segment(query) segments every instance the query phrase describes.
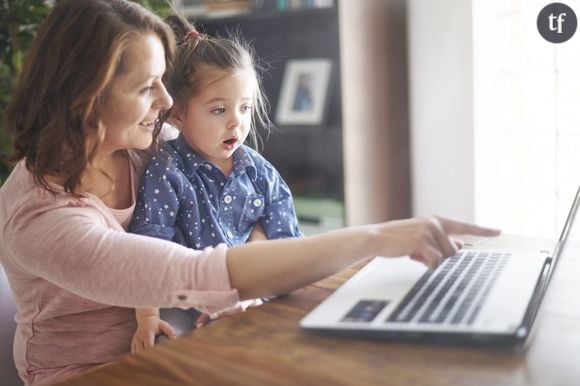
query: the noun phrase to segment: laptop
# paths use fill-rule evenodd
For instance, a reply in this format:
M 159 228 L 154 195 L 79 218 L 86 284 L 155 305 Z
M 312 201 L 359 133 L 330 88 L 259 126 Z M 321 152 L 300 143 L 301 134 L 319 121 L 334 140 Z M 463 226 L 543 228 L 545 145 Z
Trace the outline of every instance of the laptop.
M 376 257 L 303 318 L 299 323 L 303 329 L 325 334 L 428 342 L 457 344 L 523 347 L 532 330 L 535 319 L 555 268 L 565 246 L 580 203 L 580 191 L 579 187 L 560 236 L 552 252 L 543 248 L 515 245 L 500 249 L 466 247 L 434 269 L 429 269 L 425 266 L 406 257 L 396 258 Z

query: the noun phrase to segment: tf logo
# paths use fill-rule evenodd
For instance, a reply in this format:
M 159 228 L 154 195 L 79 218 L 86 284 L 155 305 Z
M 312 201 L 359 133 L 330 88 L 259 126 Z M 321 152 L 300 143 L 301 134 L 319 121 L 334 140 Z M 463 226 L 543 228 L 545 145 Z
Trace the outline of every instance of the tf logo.
M 537 19 L 537 28 L 542 37 L 546 40 L 553 43 L 561 43 L 570 39 L 576 31 L 577 27 L 577 19 L 573 10 L 568 6 L 562 3 L 552 3 L 545 6 L 540 12 Z

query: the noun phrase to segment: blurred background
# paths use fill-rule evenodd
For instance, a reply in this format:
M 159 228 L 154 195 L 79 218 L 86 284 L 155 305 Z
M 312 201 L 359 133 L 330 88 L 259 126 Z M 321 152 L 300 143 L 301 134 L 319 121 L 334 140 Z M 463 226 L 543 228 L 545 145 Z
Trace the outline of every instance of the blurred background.
M 277 167 L 294 192 L 302 227 L 307 235 L 342 226 L 420 215 L 442 214 L 501 227 L 505 232 L 553 237 L 557 234 L 580 179 L 578 169 L 580 141 L 580 41 L 577 35 L 563 44 L 548 43 L 537 32 L 536 17 L 546 2 L 533 0 L 495 1 L 429 0 L 175 0 L 175 8 L 207 33 L 225 35 L 234 31 L 252 43 L 264 69 L 263 84 L 271 106 L 271 117 L 275 126 L 259 150 Z M 39 0 L 1 1 L 0 5 L 0 115 L 3 111 L 36 27 L 54 2 Z M 321 60 L 331 63 L 330 71 L 321 76 L 319 107 L 315 116 L 279 121 L 280 110 L 289 109 L 280 102 L 282 91 L 293 92 L 292 72 L 288 63 Z M 0 183 L 6 178 L 10 167 L 11 138 L 0 122 Z M 163 16 L 172 11 L 163 0 L 140 1 Z M 580 9 L 578 0 L 566 2 L 573 9 Z
M 206 33 L 225 35 L 234 31 L 251 42 L 264 65 L 263 84 L 271 105 L 271 117 L 275 125 L 260 150 L 277 167 L 294 192 L 301 227 L 307 235 L 343 226 L 437 213 L 502 228 L 507 233 L 553 238 L 557 237 L 580 180 L 580 50 L 580 36 L 558 45 L 545 41 L 537 31 L 536 18 L 547 2 L 535 0 L 279 0 L 176 0 L 175 7 Z M 2 121 L 6 103 L 38 23 L 43 19 L 54 2 L 41 0 L 2 0 L 0 6 L 0 185 L 10 171 L 11 139 Z M 288 63 L 308 63 L 312 61 L 331 63 L 329 72 L 318 66 L 307 67 L 317 80 L 317 109 L 303 114 L 280 101 L 283 91 L 292 95 L 299 74 Z M 13 326 L 13 312 L 4 278 L 0 273 L 0 294 L 3 329 Z M 141 2 L 163 16 L 171 11 L 164 0 L 145 0 Z M 10 363 L 10 341 L 2 341 L 2 363 Z M 8 378 L 8 370 L 2 369 L 2 385 L 19 384 Z M 566 5 L 580 12 L 580 0 L 566 1 Z M 295 118 L 279 119 L 281 109 Z M 572 237 L 579 238 L 576 226 Z

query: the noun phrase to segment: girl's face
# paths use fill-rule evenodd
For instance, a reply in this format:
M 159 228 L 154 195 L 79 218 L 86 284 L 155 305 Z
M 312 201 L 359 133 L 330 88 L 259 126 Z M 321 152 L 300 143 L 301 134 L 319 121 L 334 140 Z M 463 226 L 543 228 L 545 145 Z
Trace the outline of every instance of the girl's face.
M 123 71 L 114 78 L 108 91 L 101 116 L 105 129 L 105 136 L 103 144 L 104 151 L 112 152 L 123 149 L 144 149 L 150 146 L 152 142 L 154 126 L 160 111 L 169 109 L 172 104 L 172 99 L 162 83 L 162 77 L 165 71 L 165 63 L 164 48 L 159 38 L 153 34 L 148 34 L 140 37 L 128 45 L 123 57 Z
M 207 79 L 200 86 L 200 91 L 188 99 L 185 106 L 177 106 L 174 110 L 173 121 L 181 131 L 184 138 L 189 145 L 203 157 L 217 166 L 227 175 L 231 171 L 233 164 L 232 153 L 243 144 L 248 135 L 251 125 L 253 102 L 257 88 L 257 82 L 254 72 L 249 70 L 232 73 L 224 70 L 209 70 Z

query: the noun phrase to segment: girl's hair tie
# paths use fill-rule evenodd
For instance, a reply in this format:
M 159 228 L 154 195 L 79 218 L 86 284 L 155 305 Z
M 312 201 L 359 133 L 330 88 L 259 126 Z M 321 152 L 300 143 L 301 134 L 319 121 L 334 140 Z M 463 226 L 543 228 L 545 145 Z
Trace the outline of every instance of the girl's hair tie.
M 202 35 L 197 31 L 195 30 L 188 30 L 185 36 L 186 38 L 190 38 L 191 37 L 195 39 L 196 38 L 201 38 Z

